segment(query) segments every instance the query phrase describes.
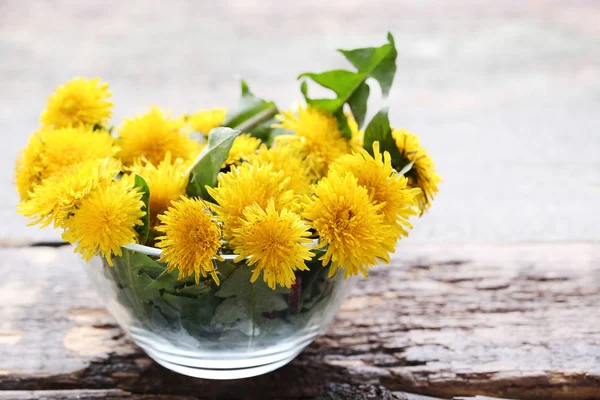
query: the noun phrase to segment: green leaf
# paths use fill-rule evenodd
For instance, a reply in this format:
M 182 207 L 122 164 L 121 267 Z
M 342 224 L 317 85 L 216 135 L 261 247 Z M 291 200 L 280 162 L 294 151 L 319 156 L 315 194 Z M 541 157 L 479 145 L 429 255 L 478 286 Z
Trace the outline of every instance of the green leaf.
M 208 325 L 215 314 L 216 308 L 224 301 L 220 298 L 216 297 L 210 293 L 202 295 L 183 307 L 182 318 L 183 319 L 187 320 L 187 327 L 194 323 L 197 326 Z
M 364 122 L 367 110 L 367 102 L 369 95 L 370 91 L 370 87 L 366 83 L 362 83 L 358 88 L 352 95 L 349 100 L 348 104 L 349 104 L 353 115 L 358 125 L 358 126 L 362 126 Z
M 305 73 L 300 75 L 300 77 L 306 77 L 311 79 L 316 83 L 335 92 L 339 97 L 335 99 L 311 99 L 312 104 L 316 104 L 321 108 L 333 113 L 343 106 L 343 105 L 361 85 L 367 79 L 368 75 L 353 72 L 345 70 L 333 70 L 320 73 Z
M 148 303 L 149 303 L 160 296 L 160 292 L 156 289 L 147 287 L 159 276 L 165 271 L 165 267 L 143 254 L 132 251 L 124 248 L 122 256 L 113 258 L 114 267 L 107 267 L 113 275 L 119 289 L 119 295 L 120 301 L 128 304 L 137 311 L 139 315 L 148 317 Z
M 217 266 L 216 270 L 218 275 L 219 275 L 221 280 L 228 278 L 234 271 L 240 267 L 240 265 L 235 263 L 233 260 L 229 260 L 225 259 L 227 260 L 216 262 Z
M 163 273 L 166 269 L 164 266 L 157 262 L 147 255 L 138 252 L 123 248 L 122 251 L 124 256 L 118 257 L 114 257 L 113 260 L 116 268 L 121 269 L 134 276 L 140 275 L 144 273 L 153 279 L 155 279 Z
M 222 165 L 227 159 L 233 142 L 240 132 L 229 128 L 222 127 L 213 129 L 209 134 L 207 146 L 202 150 L 189 170 L 189 178 L 186 190 L 189 197 L 200 197 L 206 200 L 211 200 L 210 196 L 206 190 L 205 186 L 214 187 L 217 182 L 217 177 Z
M 387 151 L 391 157 L 392 166 L 398 171 L 403 170 L 410 162 L 410 160 L 406 159 L 400 152 L 392 135 L 392 132 L 389 121 L 387 108 L 384 108 L 377 113 L 372 119 L 365 130 L 363 148 L 373 156 L 373 142 L 379 142 L 381 152 Z
M 235 297 L 230 297 L 222 301 L 215 311 L 212 321 L 214 323 L 219 323 L 228 324 L 233 323 L 239 320 L 249 320 L 251 317 L 251 310 L 248 303 Z
M 369 76 L 377 80 L 381 87 L 383 95 L 387 96 L 391 87 L 396 70 L 396 65 L 395 63 L 397 55 L 393 36 L 388 32 L 387 38 L 389 43 L 377 48 L 365 48 L 350 50 L 339 50 L 358 70 L 368 72 Z
M 245 133 L 249 133 L 253 136 L 259 138 L 262 142 L 267 144 L 271 143 L 273 137 L 278 135 L 278 131 L 282 128 L 274 128 L 273 125 L 278 124 L 280 121 L 274 118 L 270 118 L 257 124 L 251 128 L 244 131 Z
M 392 35 L 388 33 L 388 43 L 376 48 L 365 48 L 350 50 L 339 50 L 357 70 L 356 72 L 345 70 L 333 70 L 320 73 L 302 73 L 299 78 L 308 78 L 320 85 L 333 91 L 337 97 L 333 99 L 324 98 L 314 99 L 309 97 L 306 82 L 302 81 L 301 90 L 307 103 L 328 112 L 337 118 L 340 129 L 345 137 L 349 138 L 346 118 L 342 112 L 344 104 L 348 104 L 360 128 L 364 122 L 370 89 L 366 82 L 369 77 L 375 79 L 380 85 L 384 96 L 388 95 L 396 70 L 396 63 L 397 53 Z
M 349 139 L 352 137 L 352 133 L 346 116 L 344 112 L 341 109 L 332 115 L 335 117 L 339 129 L 342 134 L 342 137 Z
M 170 272 L 165 268 L 161 274 L 153 279 L 153 281 L 148 284 L 149 288 L 158 290 L 159 291 L 169 291 L 173 292 L 175 291 L 174 287 L 179 284 L 179 285 L 183 285 L 177 279 L 178 275 L 177 271 Z
M 196 301 L 196 299 L 183 296 L 179 296 L 168 293 L 163 293 L 162 298 L 170 305 L 175 308 L 180 312 L 184 311 L 187 308 L 191 307 Z
M 277 311 L 287 309 L 288 305 L 282 294 L 290 293 L 290 289 L 284 288 L 271 289 L 260 279 L 253 283 L 250 280 L 252 274 L 251 269 L 242 265 L 231 273 L 227 279 L 222 282 L 219 291 L 215 292 L 215 296 L 223 298 L 234 297 L 243 302 L 250 303 L 252 294 L 253 287 L 255 292 L 255 310 L 258 312 L 266 312 Z
M 185 286 L 181 288 L 177 288 L 176 291 L 177 294 L 186 296 L 195 297 L 201 296 L 211 291 L 212 289 L 210 285 L 200 283 L 197 286 L 194 281 L 194 284 Z
M 251 290 L 251 285 L 250 280 L 251 274 L 250 269 L 245 267 L 244 265 L 241 265 L 229 274 L 226 280 L 222 281 L 219 289 L 215 295 L 222 298 L 236 296 L 244 298 L 250 298 Z
M 177 320 L 180 316 L 181 311 L 174 303 L 167 301 L 165 298 L 159 297 L 152 300 L 152 304 L 159 309 L 162 314 L 163 318 L 168 317 Z
M 150 213 L 149 206 L 150 190 L 144 178 L 137 174 L 135 176 L 134 187 L 139 188 L 142 195 L 141 200 L 144 204 L 141 210 L 146 213 L 142 219 L 143 224 L 136 227 L 136 231 L 138 235 L 139 241 L 140 244 L 144 245 L 148 239 L 150 227 Z
M 272 118 L 279 112 L 274 102 L 261 99 L 255 96 L 250 90 L 246 82 L 242 79 L 241 84 L 241 96 L 238 102 L 227 114 L 223 126 L 239 130 L 257 137 L 264 141 L 268 142 L 272 124 L 278 122 Z

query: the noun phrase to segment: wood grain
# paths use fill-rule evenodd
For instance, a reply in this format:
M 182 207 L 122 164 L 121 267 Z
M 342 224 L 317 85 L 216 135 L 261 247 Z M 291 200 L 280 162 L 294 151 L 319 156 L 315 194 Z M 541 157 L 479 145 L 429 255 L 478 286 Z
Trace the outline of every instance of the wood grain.
M 18 390 L 20 398 L 34 398 L 27 391 L 58 391 L 68 398 L 78 391 L 93 399 L 99 389 L 123 398 L 145 395 L 214 398 L 335 399 L 388 399 L 417 398 L 402 392 L 445 398 L 480 395 L 524 399 L 587 399 L 600 398 L 600 246 L 596 243 L 497 245 L 400 246 L 391 266 L 375 267 L 370 278 L 359 283 L 328 330 L 288 366 L 265 376 L 232 382 L 203 381 L 171 373 L 151 361 L 129 340 L 102 307 L 71 248 L 0 249 L 0 303 L 3 309 L 0 324 L 0 390 Z M 9 398 L 5 391 L 0 399 Z

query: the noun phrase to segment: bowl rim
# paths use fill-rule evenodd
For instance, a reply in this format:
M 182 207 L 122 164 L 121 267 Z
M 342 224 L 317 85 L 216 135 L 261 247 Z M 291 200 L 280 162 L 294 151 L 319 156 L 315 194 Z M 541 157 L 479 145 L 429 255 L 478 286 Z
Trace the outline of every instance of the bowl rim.
M 123 248 L 150 256 L 156 257 L 160 257 L 162 253 L 162 250 L 157 248 L 138 244 L 136 243 L 132 243 L 122 246 Z M 235 254 L 226 254 L 220 256 L 226 260 L 233 260 L 239 256 Z
M 120 247 L 150 256 L 156 257 L 160 257 L 162 253 L 162 250 L 158 248 L 142 245 L 135 243 L 131 243 Z M 222 254 L 221 257 L 225 260 L 234 260 L 239 257 L 237 254 Z M 319 242 L 318 238 L 312 240 L 311 247 L 317 246 Z M 218 260 L 215 256 L 213 259 Z

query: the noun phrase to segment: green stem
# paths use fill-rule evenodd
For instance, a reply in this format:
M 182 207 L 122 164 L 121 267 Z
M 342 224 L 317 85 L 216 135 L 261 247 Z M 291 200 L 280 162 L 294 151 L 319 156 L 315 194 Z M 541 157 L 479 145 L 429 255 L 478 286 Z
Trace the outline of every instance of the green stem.
M 251 118 L 243 122 L 232 128 L 233 129 L 238 130 L 242 132 L 246 131 L 267 120 L 271 118 L 276 115 L 278 111 L 277 107 L 273 106 L 255 115 Z
M 255 284 L 251 284 L 250 301 L 251 313 L 252 333 L 251 340 L 253 340 L 255 335 L 256 319 L 256 293 Z
M 131 264 L 131 253 L 129 250 L 125 250 L 123 255 L 125 259 L 125 263 L 127 283 L 129 287 L 134 308 L 136 308 L 139 316 L 144 316 L 147 322 L 148 316 L 145 311 L 144 306 L 140 301 L 140 297 L 138 292 L 137 287 L 134 282 L 135 278 Z

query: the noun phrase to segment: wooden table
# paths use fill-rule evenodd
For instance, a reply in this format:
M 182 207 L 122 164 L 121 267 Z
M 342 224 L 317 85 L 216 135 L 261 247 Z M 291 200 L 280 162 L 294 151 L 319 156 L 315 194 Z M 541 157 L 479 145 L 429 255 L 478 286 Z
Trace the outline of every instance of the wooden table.
M 370 278 L 359 283 L 330 327 L 292 363 L 271 374 L 239 381 L 206 381 L 179 375 L 158 366 L 130 341 L 103 308 L 86 277 L 79 260 L 69 247 L 0 248 L 0 305 L 0 399 L 61 398 L 121 398 L 180 399 L 197 398 L 242 399 L 395 399 L 460 398 L 479 395 L 524 399 L 600 399 L 600 246 L 596 243 L 543 243 L 499 246 L 477 245 L 400 246 L 391 265 L 375 268 Z

